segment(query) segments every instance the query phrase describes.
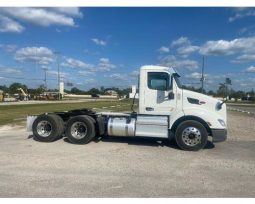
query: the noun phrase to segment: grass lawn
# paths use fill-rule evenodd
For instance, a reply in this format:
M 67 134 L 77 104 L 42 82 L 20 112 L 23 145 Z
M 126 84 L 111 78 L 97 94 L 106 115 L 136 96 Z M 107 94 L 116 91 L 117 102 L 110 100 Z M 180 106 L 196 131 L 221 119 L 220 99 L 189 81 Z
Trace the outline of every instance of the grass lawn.
M 41 114 L 47 112 L 66 111 L 74 109 L 87 108 L 96 108 L 95 111 L 114 111 L 118 112 L 123 111 L 131 111 L 131 108 L 132 100 L 128 100 L 116 101 L 99 101 L 75 103 L 67 103 L 41 104 L 19 105 L 8 105 L 0 106 L 0 125 L 11 124 L 25 124 L 26 116 L 36 114 L 34 115 Z M 111 107 L 111 106 L 115 106 L 116 107 Z

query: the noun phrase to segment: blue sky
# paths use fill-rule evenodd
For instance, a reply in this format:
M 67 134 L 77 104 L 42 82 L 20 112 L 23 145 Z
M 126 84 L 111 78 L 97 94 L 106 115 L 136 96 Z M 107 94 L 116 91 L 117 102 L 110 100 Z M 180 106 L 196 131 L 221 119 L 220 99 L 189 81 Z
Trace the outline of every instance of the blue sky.
M 94 87 L 103 87 L 117 86 L 121 88 L 136 84 L 139 67 L 146 64 L 156 64 L 175 67 L 182 76 L 182 83 L 200 87 L 199 82 L 201 70 L 202 56 L 205 56 L 205 88 L 215 90 L 220 82 L 224 81 L 226 77 L 231 77 L 234 89 L 250 90 L 255 87 L 255 9 L 251 8 L 75 8 L 2 8 L 0 10 L 0 84 L 8 85 L 14 82 L 20 82 L 26 84 L 30 87 L 36 87 L 44 83 L 44 69 L 47 69 L 48 88 L 57 88 L 57 74 L 56 51 L 61 53 L 59 57 L 61 74 L 61 79 L 65 82 L 72 82 L 74 86 L 84 90 Z

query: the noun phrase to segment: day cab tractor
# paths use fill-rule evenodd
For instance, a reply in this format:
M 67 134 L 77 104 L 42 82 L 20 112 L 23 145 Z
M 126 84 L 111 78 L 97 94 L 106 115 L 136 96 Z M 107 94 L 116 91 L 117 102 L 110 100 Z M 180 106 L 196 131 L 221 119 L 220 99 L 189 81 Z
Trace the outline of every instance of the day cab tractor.
M 175 139 L 178 146 L 184 150 L 196 151 L 204 148 L 207 143 L 208 136 L 211 136 L 213 142 L 220 142 L 226 140 L 227 136 L 226 115 L 226 104 L 220 100 L 195 92 L 183 89 L 180 83 L 178 73 L 172 68 L 148 65 L 141 67 L 139 77 L 139 108 L 138 112 L 123 113 L 105 112 L 95 112 L 89 109 L 82 109 L 63 112 L 58 112 L 46 113 L 39 116 L 27 116 L 27 126 L 28 130 L 33 132 L 35 139 L 40 141 L 49 142 L 53 141 L 63 136 L 67 137 L 71 143 L 86 144 L 90 142 L 95 136 L 113 136 L 136 137 Z

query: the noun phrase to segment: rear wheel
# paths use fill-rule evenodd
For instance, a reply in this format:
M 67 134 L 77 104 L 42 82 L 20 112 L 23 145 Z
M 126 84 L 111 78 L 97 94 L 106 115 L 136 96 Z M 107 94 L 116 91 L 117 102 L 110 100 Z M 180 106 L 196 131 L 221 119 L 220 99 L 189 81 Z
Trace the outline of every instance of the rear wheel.
M 184 150 L 193 151 L 197 151 L 203 148 L 207 143 L 208 134 L 206 128 L 200 123 L 196 121 L 190 120 L 189 120 L 181 123 L 177 128 L 175 135 L 176 141 L 179 147 Z
M 83 115 L 81 116 L 76 116 L 70 119 L 67 124 L 66 135 L 69 141 L 73 143 L 81 144 L 85 144 L 91 141 L 95 136 L 95 128 L 94 119 L 89 116 Z
M 51 142 L 61 137 L 64 131 L 64 126 L 62 118 L 55 114 L 44 114 L 46 115 L 41 115 L 37 117 L 32 126 L 33 135 L 36 140 L 46 142 Z

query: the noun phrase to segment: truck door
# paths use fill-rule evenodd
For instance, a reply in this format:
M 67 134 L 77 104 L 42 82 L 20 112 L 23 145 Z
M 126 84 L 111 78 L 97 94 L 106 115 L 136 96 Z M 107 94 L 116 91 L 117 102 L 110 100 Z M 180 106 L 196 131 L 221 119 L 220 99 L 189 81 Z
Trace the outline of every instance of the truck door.
M 166 72 L 147 72 L 147 86 L 145 86 L 144 99 L 144 104 L 145 110 L 143 111 L 147 114 L 160 115 L 171 115 L 172 112 L 175 111 L 176 107 L 176 90 L 173 86 L 173 82 L 172 82 L 170 74 Z

